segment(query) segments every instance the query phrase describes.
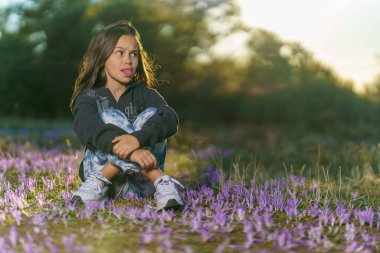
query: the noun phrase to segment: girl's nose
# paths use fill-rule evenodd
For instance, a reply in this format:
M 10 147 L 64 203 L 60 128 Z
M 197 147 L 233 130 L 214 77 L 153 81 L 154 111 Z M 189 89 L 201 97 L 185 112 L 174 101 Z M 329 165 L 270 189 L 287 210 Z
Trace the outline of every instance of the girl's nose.
M 131 56 L 128 54 L 126 54 L 124 58 L 124 62 L 127 64 L 131 64 L 132 63 Z

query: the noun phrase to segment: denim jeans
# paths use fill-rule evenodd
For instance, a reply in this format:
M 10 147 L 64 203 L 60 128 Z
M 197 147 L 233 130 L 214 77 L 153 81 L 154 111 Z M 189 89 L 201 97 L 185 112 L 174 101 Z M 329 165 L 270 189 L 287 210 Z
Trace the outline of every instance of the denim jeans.
M 121 159 L 113 154 L 100 151 L 91 151 L 90 149 L 86 149 L 80 168 L 79 174 L 82 181 L 85 181 L 92 171 L 100 171 L 106 164 L 110 163 L 122 169 L 123 173 L 120 173 L 111 180 L 112 184 L 109 191 L 109 197 L 125 198 L 133 196 L 142 197 L 151 196 L 154 192 L 154 188 L 153 183 L 148 180 L 140 173 L 141 168 L 138 164 Z M 136 119 L 133 124 L 130 123 L 125 115 L 120 111 L 116 109 L 105 109 L 100 113 L 103 121 L 108 124 L 109 123 L 116 125 L 129 133 L 140 130 L 146 121 L 155 114 L 158 108 L 150 107 L 142 112 Z M 165 140 L 145 149 L 149 150 L 157 158 L 157 167 L 164 172 L 164 165 L 166 154 L 166 147 L 167 141 Z

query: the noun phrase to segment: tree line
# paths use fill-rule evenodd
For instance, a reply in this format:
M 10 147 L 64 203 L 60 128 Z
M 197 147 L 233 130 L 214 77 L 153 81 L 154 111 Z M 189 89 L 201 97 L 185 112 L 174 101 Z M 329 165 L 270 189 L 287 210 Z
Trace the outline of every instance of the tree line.
M 0 115 L 7 116 L 55 118 L 70 118 L 69 101 L 81 59 L 93 34 L 100 27 L 121 19 L 130 20 L 140 32 L 144 46 L 154 59 L 157 67 L 157 76 L 160 81 L 157 88 L 177 111 L 182 121 L 190 120 L 207 124 L 236 122 L 262 124 L 268 123 L 322 130 L 347 124 L 358 126 L 366 122 L 377 124 L 378 103 L 376 97 L 377 88 L 368 89 L 367 97 L 354 93 L 351 81 L 342 80 L 333 70 L 314 58 L 313 54 L 298 43 L 284 41 L 275 34 L 265 30 L 248 27 L 239 21 L 239 9 L 234 0 L 161 0 L 157 1 L 143 0 L 96 0 L 30 0 L 23 3 L 11 5 L 0 11 L 0 95 Z M 216 55 L 211 48 L 218 40 L 235 32 L 245 32 L 248 36 L 247 57 L 235 58 Z M 212 29 L 215 23 L 225 24 L 223 29 Z

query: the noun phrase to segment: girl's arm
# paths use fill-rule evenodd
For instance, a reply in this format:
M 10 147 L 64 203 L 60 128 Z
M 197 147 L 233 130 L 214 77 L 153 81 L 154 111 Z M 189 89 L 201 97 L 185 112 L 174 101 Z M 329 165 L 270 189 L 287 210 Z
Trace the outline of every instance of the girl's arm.
M 136 137 L 139 142 L 141 147 L 151 146 L 163 140 L 168 138 L 176 133 L 177 131 L 179 121 L 177 115 L 173 109 L 169 107 L 163 97 L 154 89 L 144 86 L 143 94 L 145 102 L 145 108 L 152 107 L 156 107 L 157 109 L 156 113 L 150 118 L 146 121 L 141 130 L 131 133 L 132 136 Z
M 113 153 L 117 156 L 122 159 L 127 159 L 130 154 L 139 148 L 141 147 L 137 138 L 129 134 L 123 134 L 125 135 L 118 136 L 112 140 L 113 145 L 114 143 L 113 149 Z
M 96 99 L 90 96 L 85 93 L 82 93 L 76 98 L 73 110 L 74 119 L 73 122 L 73 128 L 78 137 L 82 144 L 89 148 L 93 150 L 97 149 L 108 153 L 112 152 L 114 144 L 109 140 L 113 140 L 115 137 L 127 134 L 124 130 L 112 124 L 105 124 L 101 118 L 97 110 Z

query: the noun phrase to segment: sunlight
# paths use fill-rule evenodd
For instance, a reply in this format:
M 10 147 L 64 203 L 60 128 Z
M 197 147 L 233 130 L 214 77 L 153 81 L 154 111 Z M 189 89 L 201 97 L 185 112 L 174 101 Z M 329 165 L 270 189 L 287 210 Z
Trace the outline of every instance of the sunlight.
M 292 0 L 288 1 L 262 0 L 236 0 L 241 6 L 242 20 L 249 25 L 266 29 L 276 33 L 284 40 L 293 41 L 298 41 L 309 50 L 313 52 L 316 58 L 331 66 L 344 78 L 352 79 L 355 83 L 355 87 L 359 91 L 363 89 L 363 84 L 372 80 L 375 75 L 379 72 L 379 63 L 375 56 L 380 52 L 380 33 L 374 33 L 380 25 L 380 15 L 377 13 L 380 8 L 380 2 L 371 0 L 358 1 L 350 0 L 340 0 L 334 1 L 322 0 L 314 1 Z

